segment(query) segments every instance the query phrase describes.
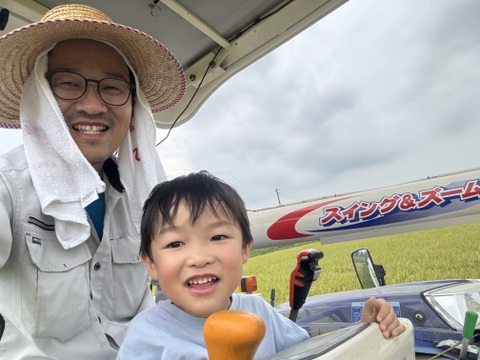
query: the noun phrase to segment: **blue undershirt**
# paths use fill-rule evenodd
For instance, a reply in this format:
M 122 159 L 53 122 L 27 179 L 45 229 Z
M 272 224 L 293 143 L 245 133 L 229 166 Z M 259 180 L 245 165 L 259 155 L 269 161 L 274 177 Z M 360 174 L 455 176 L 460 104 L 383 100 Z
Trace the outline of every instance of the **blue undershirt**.
M 103 236 L 104 219 L 105 209 L 105 193 L 99 193 L 99 198 L 92 203 L 87 206 L 86 210 L 89 216 L 92 221 L 99 239 L 101 240 Z

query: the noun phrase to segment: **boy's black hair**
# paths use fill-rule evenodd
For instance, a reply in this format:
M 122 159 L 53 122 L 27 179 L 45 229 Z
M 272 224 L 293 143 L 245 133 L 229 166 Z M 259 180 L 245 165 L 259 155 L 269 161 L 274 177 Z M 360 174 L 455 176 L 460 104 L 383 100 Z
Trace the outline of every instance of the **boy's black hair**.
M 195 223 L 207 207 L 214 213 L 218 213 L 218 206 L 231 216 L 241 229 L 244 248 L 249 242 L 253 241 L 248 217 L 244 201 L 235 189 L 207 171 L 203 170 L 197 173 L 193 173 L 160 183 L 154 187 L 144 205 L 141 226 L 141 239 L 140 254 L 151 257 L 151 242 L 154 237 L 154 233 L 158 228 L 159 222 L 172 224 L 182 200 L 188 206 L 192 223 Z

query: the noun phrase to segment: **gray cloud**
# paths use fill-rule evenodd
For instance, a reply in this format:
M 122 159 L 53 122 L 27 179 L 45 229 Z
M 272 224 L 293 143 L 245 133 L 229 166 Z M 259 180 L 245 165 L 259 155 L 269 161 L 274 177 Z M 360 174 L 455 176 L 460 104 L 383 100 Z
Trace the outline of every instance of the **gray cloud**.
M 480 72 L 476 70 L 480 46 L 478 42 L 480 27 L 475 17 L 479 12 L 480 3 L 474 0 L 416 2 L 412 1 L 371 0 L 361 2 L 351 1 L 292 40 L 230 80 L 210 98 L 194 119 L 174 131 L 163 147 L 166 153 L 163 159 L 174 175 L 205 168 L 233 184 L 241 192 L 250 208 L 277 205 L 276 189 L 285 194 L 308 198 L 386 186 L 476 166 L 475 154 L 476 134 L 480 128 L 478 100 Z M 173 149 L 179 138 L 188 143 L 181 153 Z

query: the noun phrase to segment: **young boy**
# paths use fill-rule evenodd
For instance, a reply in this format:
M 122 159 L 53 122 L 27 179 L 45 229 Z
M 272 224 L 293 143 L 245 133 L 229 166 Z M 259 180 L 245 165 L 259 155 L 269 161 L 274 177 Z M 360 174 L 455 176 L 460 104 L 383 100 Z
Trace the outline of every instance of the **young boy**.
M 233 293 L 241 281 L 243 264 L 247 262 L 252 242 L 248 217 L 243 200 L 233 188 L 205 171 L 201 171 L 159 184 L 152 191 L 144 206 L 141 227 L 141 255 L 153 280 L 158 280 L 161 289 L 168 300 L 160 301 L 156 307 L 143 312 L 133 319 L 119 353 L 117 359 L 208 359 L 203 333 L 203 326 L 208 316 L 220 310 L 232 309 L 248 311 L 260 315 L 266 324 L 266 334 L 256 353 L 256 359 L 262 359 L 309 338 L 308 333 L 293 322 L 280 314 L 260 296 Z M 365 307 L 362 320 L 383 322 L 382 329 L 387 337 L 398 334 L 404 331 L 389 304 L 382 300 L 370 299 Z

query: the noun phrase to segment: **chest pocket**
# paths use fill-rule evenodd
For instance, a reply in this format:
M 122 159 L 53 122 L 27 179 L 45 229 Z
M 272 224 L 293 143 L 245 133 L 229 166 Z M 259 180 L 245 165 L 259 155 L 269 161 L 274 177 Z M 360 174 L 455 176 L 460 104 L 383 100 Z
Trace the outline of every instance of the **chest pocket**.
M 55 337 L 63 341 L 69 340 L 87 328 L 91 322 L 89 313 L 90 299 L 88 268 L 89 261 L 92 257 L 86 243 L 80 245 L 66 251 L 55 238 L 40 237 L 27 234 L 26 241 L 28 250 L 23 259 L 25 272 L 22 277 L 22 303 L 23 321 L 34 337 Z
M 139 237 L 135 236 L 125 236 L 111 241 L 111 245 L 113 262 L 113 297 L 114 307 L 113 305 L 114 317 L 118 320 L 129 320 L 136 314 L 144 296 L 147 285 L 148 274 L 145 266 L 139 255 L 140 241 Z

